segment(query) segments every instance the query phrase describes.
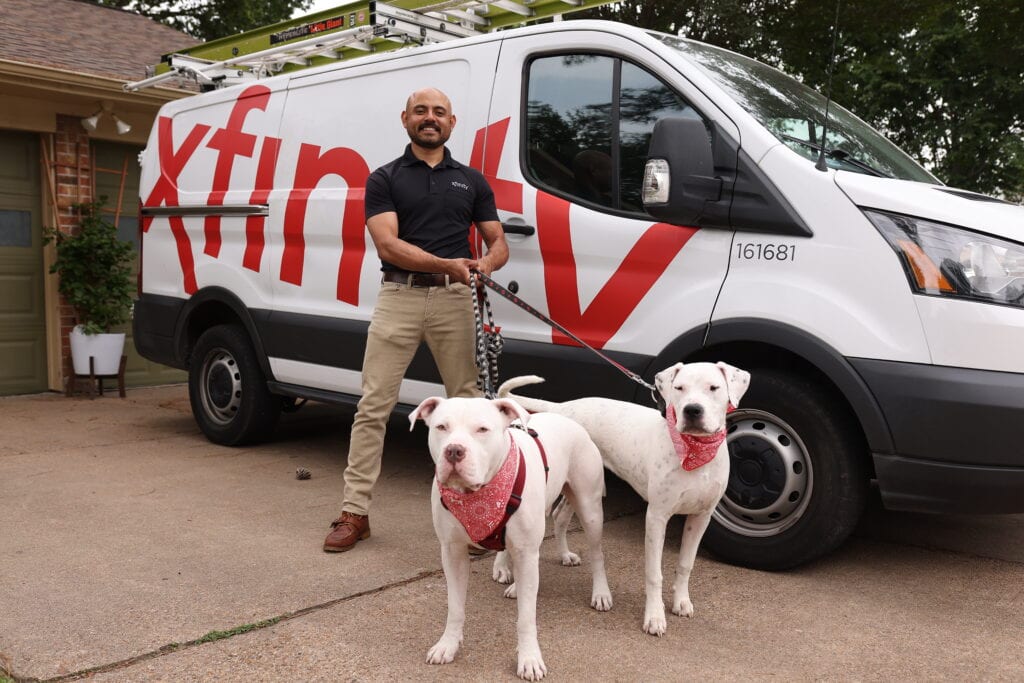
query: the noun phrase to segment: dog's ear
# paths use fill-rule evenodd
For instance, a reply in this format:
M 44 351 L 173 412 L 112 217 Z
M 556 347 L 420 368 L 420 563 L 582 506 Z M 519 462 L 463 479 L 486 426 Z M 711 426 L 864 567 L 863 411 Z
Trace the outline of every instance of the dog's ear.
M 721 371 L 725 379 L 730 403 L 734 407 L 738 407 L 740 398 L 744 395 L 749 386 L 750 377 L 750 373 L 723 362 L 719 362 L 715 364 Z
M 683 367 L 683 363 L 676 363 L 655 375 L 655 386 L 659 393 L 664 396 L 677 374 Z
M 529 418 L 529 413 L 520 405 L 516 401 L 506 398 L 502 398 L 491 401 L 498 410 L 506 419 L 508 424 L 517 419 L 521 421 L 525 427 Z
M 415 426 L 416 419 L 421 419 L 429 425 L 428 418 L 440 404 L 445 399 L 435 396 L 423 400 L 409 416 L 410 426 L 410 432 Z

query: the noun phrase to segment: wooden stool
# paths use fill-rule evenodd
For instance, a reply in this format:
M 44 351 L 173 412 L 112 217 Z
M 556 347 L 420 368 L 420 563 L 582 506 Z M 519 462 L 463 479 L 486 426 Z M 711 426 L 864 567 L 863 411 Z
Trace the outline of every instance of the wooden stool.
M 124 378 L 127 356 L 122 354 L 117 374 L 97 375 L 94 370 L 94 358 L 90 355 L 89 362 L 89 375 L 70 374 L 67 383 L 66 396 L 70 397 L 78 391 L 78 383 L 82 381 L 88 381 L 88 392 L 91 400 L 95 397 L 97 388 L 100 396 L 104 395 L 103 379 L 117 379 L 119 395 L 122 399 L 126 396 L 125 391 Z

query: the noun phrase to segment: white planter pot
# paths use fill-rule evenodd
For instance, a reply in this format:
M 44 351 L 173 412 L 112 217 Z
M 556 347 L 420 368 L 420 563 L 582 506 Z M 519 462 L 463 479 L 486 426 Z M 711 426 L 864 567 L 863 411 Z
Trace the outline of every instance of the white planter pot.
M 88 335 L 82 333 L 81 326 L 76 326 L 70 334 L 70 342 L 74 372 L 77 375 L 88 375 L 90 371 L 89 358 L 93 357 L 93 367 L 95 375 L 117 375 L 119 368 L 120 360 L 123 353 L 125 338 L 125 333 L 107 333 Z

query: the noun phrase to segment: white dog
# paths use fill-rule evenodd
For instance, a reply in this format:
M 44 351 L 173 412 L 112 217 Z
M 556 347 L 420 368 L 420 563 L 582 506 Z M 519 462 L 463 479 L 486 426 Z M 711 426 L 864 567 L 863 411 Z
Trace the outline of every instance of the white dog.
M 606 467 L 633 487 L 647 502 L 645 549 L 646 597 L 643 630 L 651 635 L 663 635 L 667 627 L 662 592 L 662 557 L 667 522 L 673 514 L 687 514 L 674 587 L 673 614 L 689 617 L 694 613 L 687 586 L 699 543 L 728 484 L 730 464 L 724 438 L 727 412 L 738 405 L 749 384 L 749 373 L 724 363 L 678 363 L 657 374 L 654 383 L 667 405 L 665 418 L 657 410 L 632 403 L 593 397 L 558 403 L 509 394 L 515 388 L 544 381 L 535 375 L 510 379 L 499 388 L 499 397 L 510 396 L 528 410 L 552 412 L 570 417 L 585 428 L 599 448 Z
M 510 399 L 452 398 L 431 397 L 423 401 L 410 416 L 410 423 L 422 418 L 429 428 L 428 448 L 435 464 L 435 482 L 432 488 L 432 520 L 441 545 L 441 556 L 447 584 L 448 614 L 445 631 L 426 656 L 429 664 L 451 663 L 462 642 L 466 596 L 471 564 L 466 547 L 471 544 L 499 549 L 506 544 L 518 581 L 505 592 L 518 601 L 518 676 L 527 680 L 539 680 L 547 673 L 537 639 L 536 604 L 539 580 L 539 551 L 545 532 L 546 513 L 561 492 L 577 512 L 587 538 L 592 572 L 591 607 L 606 612 L 613 605 L 605 571 L 601 541 L 603 521 L 603 468 L 599 452 L 583 428 L 565 417 L 547 414 L 530 415 Z M 573 510 L 567 507 L 563 522 L 555 521 L 564 563 L 568 550 L 563 536 Z M 506 514 L 506 501 L 515 500 L 517 478 L 521 486 L 520 503 L 509 518 Z M 537 434 L 536 439 L 522 429 L 509 427 L 517 419 Z M 504 534 L 493 527 L 505 518 Z

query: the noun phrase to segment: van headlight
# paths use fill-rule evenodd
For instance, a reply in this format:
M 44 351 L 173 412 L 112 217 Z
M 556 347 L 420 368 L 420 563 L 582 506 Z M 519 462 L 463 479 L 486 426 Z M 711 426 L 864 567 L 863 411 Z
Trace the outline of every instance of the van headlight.
M 900 214 L 864 209 L 864 214 L 881 233 L 899 256 L 912 288 L 917 293 L 1020 306 L 1024 307 L 1024 245 L 961 228 Z

